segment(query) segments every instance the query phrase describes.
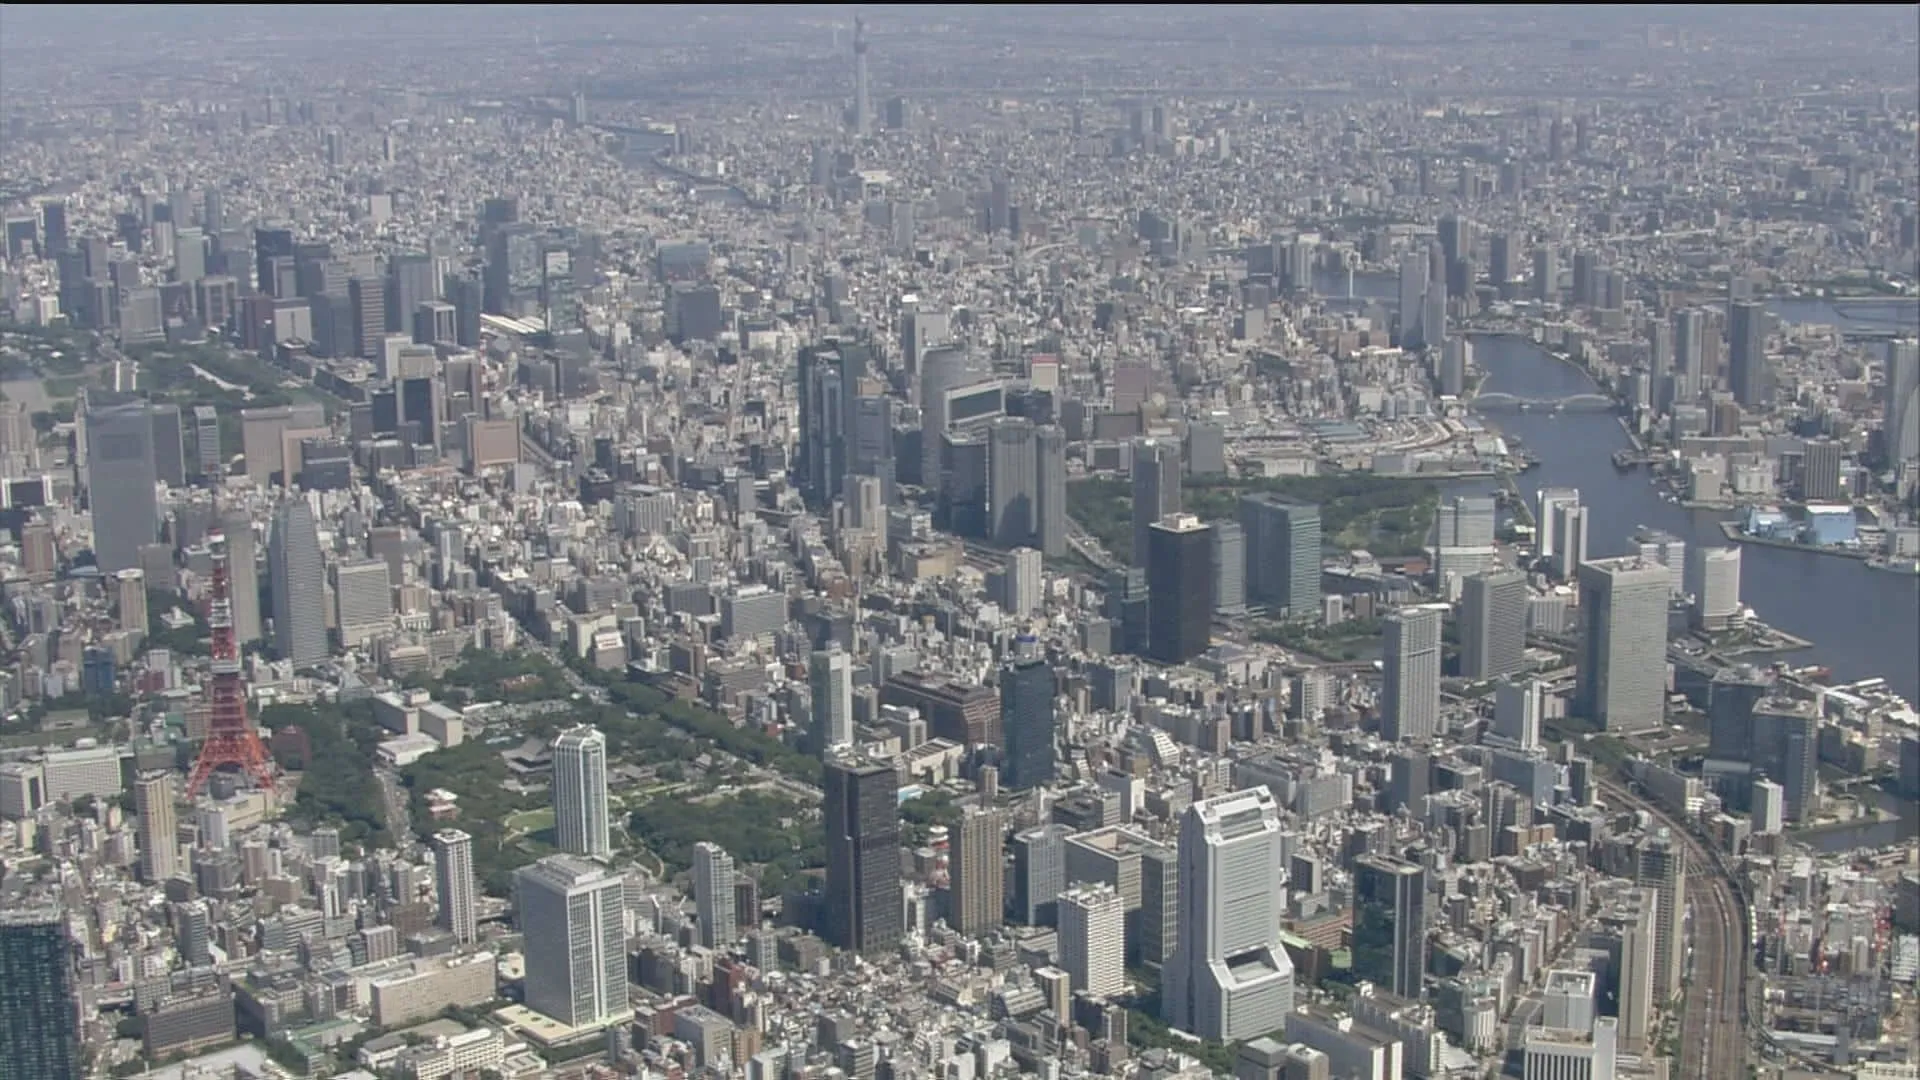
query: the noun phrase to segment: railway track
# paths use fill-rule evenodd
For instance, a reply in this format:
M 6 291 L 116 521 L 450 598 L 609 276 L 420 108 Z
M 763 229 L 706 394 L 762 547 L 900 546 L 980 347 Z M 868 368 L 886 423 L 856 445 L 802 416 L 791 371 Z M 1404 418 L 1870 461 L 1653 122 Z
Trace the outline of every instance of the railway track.
M 1598 785 L 1617 805 L 1643 810 L 1669 829 L 1687 854 L 1688 943 L 1692 949 L 1691 976 L 1683 992 L 1678 1059 L 1671 1074 L 1678 1080 L 1724 1080 L 1746 1074 L 1747 936 L 1744 911 L 1719 860 L 1683 823 L 1619 783 L 1602 778 Z

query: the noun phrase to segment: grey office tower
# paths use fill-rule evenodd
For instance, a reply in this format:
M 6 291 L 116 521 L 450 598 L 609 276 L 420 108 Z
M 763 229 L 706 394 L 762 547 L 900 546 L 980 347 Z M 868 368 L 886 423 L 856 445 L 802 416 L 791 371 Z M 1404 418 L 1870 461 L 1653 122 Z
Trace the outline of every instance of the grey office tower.
M 140 547 L 157 540 L 159 526 L 153 420 L 146 402 L 121 400 L 110 403 L 88 403 L 86 421 L 88 499 L 92 514 L 96 564 L 108 574 L 140 566 Z
M 1240 503 L 1240 523 L 1244 533 L 1247 559 L 1246 592 L 1253 603 L 1267 606 L 1269 613 L 1293 619 L 1316 619 L 1320 616 L 1321 522 L 1318 505 L 1292 503 L 1270 492 L 1244 496 Z
M 281 504 L 274 514 L 270 554 L 274 616 L 274 643 L 280 658 L 301 667 L 325 661 L 328 652 L 324 605 L 318 602 L 325 590 L 325 568 L 313 515 L 304 498 L 292 498 Z

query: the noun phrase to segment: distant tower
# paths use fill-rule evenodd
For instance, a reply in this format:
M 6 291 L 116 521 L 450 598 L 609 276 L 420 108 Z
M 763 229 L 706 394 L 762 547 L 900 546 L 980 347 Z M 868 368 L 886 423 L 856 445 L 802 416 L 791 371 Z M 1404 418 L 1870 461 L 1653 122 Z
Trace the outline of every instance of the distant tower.
M 607 749 L 605 736 L 592 725 L 581 725 L 561 733 L 554 742 L 552 785 L 558 847 L 565 853 L 605 858 L 611 854 L 607 776 Z
M 272 788 L 274 773 L 272 761 L 248 715 L 233 621 L 227 545 L 223 533 L 214 532 L 207 538 L 213 562 L 207 619 L 210 631 L 211 679 L 208 710 L 208 732 L 190 775 L 187 790 L 189 798 L 198 795 L 213 772 L 225 768 L 238 769 L 266 791 Z
M 868 64 L 868 43 L 866 39 L 864 18 L 856 17 L 853 42 L 854 56 L 854 100 L 852 112 L 852 126 L 855 136 L 865 136 L 871 132 L 872 116 Z

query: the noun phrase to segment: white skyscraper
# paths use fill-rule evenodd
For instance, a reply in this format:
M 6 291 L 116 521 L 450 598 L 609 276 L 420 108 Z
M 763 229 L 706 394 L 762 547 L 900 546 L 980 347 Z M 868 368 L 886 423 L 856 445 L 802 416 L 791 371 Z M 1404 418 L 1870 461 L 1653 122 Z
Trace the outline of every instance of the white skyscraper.
M 1102 883 L 1069 890 L 1058 899 L 1058 941 L 1061 967 L 1069 973 L 1072 990 L 1102 996 L 1117 996 L 1125 991 L 1125 901 L 1111 885 Z
M 836 648 L 812 652 L 809 673 L 814 732 L 817 751 L 823 753 L 834 747 L 851 745 L 854 740 L 852 705 L 852 662 L 850 656 Z
M 1588 542 L 1588 517 L 1586 508 L 1577 504 L 1556 506 L 1554 530 L 1556 548 L 1554 558 L 1554 565 L 1558 575 L 1563 580 L 1571 581 L 1576 576 L 1579 566 L 1587 560 Z
M 719 845 L 703 841 L 694 845 L 692 873 L 700 945 L 710 948 L 718 948 L 734 940 L 737 935 L 737 916 L 735 904 L 735 868 L 733 858 Z
M 1690 551 L 1691 572 L 1687 590 L 1694 596 L 1689 618 L 1696 629 L 1724 630 L 1735 621 L 1741 611 L 1741 549 L 1735 546 L 1709 548 L 1697 546 Z
M 1293 1008 L 1293 966 L 1280 941 L 1280 922 L 1286 899 L 1281 880 L 1283 866 L 1278 809 L 1270 789 L 1258 787 L 1194 803 L 1183 818 L 1178 851 L 1178 939 L 1163 972 L 1165 1017 L 1172 1026 L 1206 1039 L 1224 1042 L 1245 1040 L 1281 1029 Z
M 1043 559 L 1040 551 L 1027 547 L 1016 547 L 1009 552 L 1005 568 L 1006 594 L 1005 600 L 1009 615 L 1030 616 L 1041 609 L 1044 595 Z
M 562 732 L 556 739 L 552 747 L 553 771 L 552 786 L 557 843 L 562 852 L 601 858 L 612 855 L 607 774 L 607 747 L 604 735 L 591 725 L 581 725 Z
M 1542 558 L 1554 558 L 1558 549 L 1558 507 L 1565 505 L 1578 506 L 1580 497 L 1577 489 L 1545 487 L 1538 492 L 1535 516 L 1537 531 L 1537 555 Z
M 1604 729 L 1615 732 L 1649 730 L 1665 722 L 1667 615 L 1671 575 L 1665 566 L 1630 557 L 1586 562 L 1578 568 L 1579 606 L 1583 628 L 1573 711 Z
M 624 878 L 602 865 L 569 855 L 554 855 L 541 860 L 516 872 L 516 911 L 525 942 L 525 1002 L 528 1008 L 571 1027 L 592 1027 L 631 1020 L 632 1011 L 627 988 L 624 919 Z
M 394 604 L 389 564 L 383 559 L 359 559 L 336 563 L 332 569 L 335 604 L 335 624 L 342 647 L 354 648 L 392 629 Z
M 1541 1027 L 1526 1028 L 1523 1042 L 1524 1065 L 1523 1080 L 1616 1080 L 1617 1019 L 1610 1017 L 1596 1019 L 1590 1032 Z
M 1521 750 L 1529 751 L 1539 747 L 1540 727 L 1544 705 L 1545 683 L 1538 679 L 1510 677 L 1495 683 L 1495 710 L 1492 733 Z
M 1394 741 L 1431 739 L 1439 727 L 1443 605 L 1419 605 L 1403 608 L 1386 616 L 1383 632 L 1382 692 L 1380 702 L 1382 736 Z
M 461 944 L 477 941 L 476 884 L 473 869 L 471 836 L 461 830 L 449 828 L 435 832 L 430 842 L 435 858 L 436 894 L 439 907 L 437 925 L 446 930 Z

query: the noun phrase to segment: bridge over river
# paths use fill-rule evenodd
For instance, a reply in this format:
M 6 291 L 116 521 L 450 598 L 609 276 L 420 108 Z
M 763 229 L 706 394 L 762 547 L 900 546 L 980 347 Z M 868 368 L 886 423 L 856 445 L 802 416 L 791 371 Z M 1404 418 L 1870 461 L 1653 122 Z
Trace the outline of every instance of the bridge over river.
M 1479 393 L 1472 400 L 1473 407 L 1480 411 L 1602 412 L 1611 412 L 1617 407 L 1613 397 L 1599 393 L 1581 393 L 1558 397 L 1540 398 L 1519 396 L 1499 391 Z

